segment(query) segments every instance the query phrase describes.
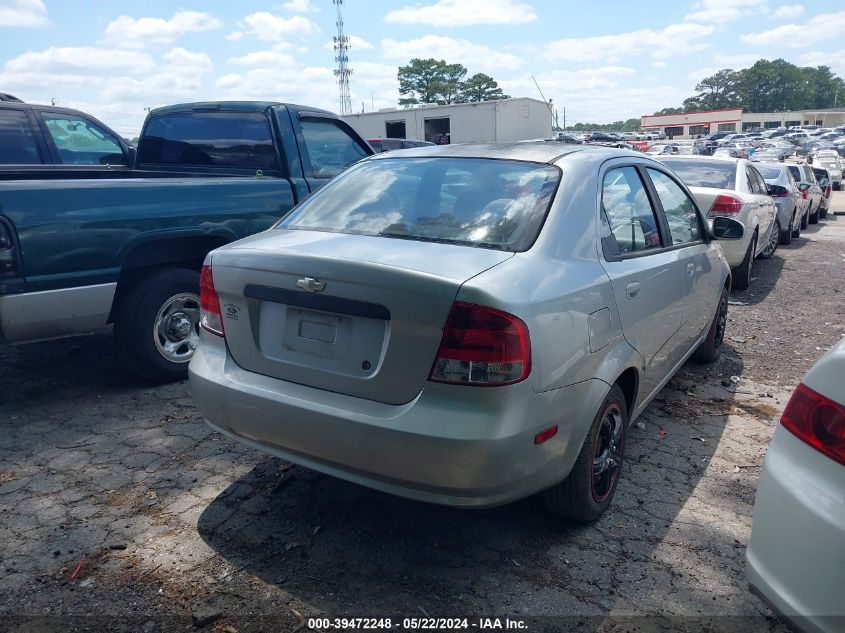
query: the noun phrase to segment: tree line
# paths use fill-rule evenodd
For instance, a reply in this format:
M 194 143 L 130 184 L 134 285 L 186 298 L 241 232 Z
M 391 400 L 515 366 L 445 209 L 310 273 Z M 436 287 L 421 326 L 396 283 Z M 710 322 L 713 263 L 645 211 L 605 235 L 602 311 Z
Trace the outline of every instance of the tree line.
M 511 98 L 504 93 L 493 78 L 483 73 L 477 73 L 467 78 L 468 69 L 460 63 L 448 63 L 444 60 L 413 58 L 407 65 L 398 67 L 400 106 L 409 107 L 416 104 L 435 103 L 442 105 L 456 103 L 467 103 Z
M 702 80 L 695 86 L 696 94 L 684 100 L 681 106 L 676 108 L 665 108 L 654 114 L 672 114 L 683 112 L 733 108 L 740 108 L 745 112 L 770 112 L 833 108 L 843 104 L 845 97 L 845 82 L 827 66 L 800 67 L 781 59 L 771 60 L 761 59 L 749 68 L 741 70 L 723 69 Z

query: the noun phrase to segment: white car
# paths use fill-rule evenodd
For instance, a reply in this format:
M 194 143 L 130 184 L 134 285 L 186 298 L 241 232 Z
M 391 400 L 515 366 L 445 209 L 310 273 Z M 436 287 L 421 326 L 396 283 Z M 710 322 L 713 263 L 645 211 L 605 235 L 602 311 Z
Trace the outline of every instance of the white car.
M 722 244 L 725 258 L 733 270 L 732 286 L 737 289 L 746 289 L 750 283 L 754 258 L 758 256 L 765 258 L 772 256 L 780 238 L 776 222 L 777 210 L 774 202 L 768 193 L 768 187 L 762 176 L 750 161 L 742 158 L 695 156 L 658 156 L 660 160 L 676 172 L 693 193 L 700 208 L 709 219 L 721 216 L 735 219 L 745 226 L 743 239 Z
M 799 629 L 808 633 L 842 633 L 845 629 L 845 338 L 810 369 L 788 403 L 770 444 L 758 485 L 750 541 L 746 554 L 748 580 L 750 589 Z

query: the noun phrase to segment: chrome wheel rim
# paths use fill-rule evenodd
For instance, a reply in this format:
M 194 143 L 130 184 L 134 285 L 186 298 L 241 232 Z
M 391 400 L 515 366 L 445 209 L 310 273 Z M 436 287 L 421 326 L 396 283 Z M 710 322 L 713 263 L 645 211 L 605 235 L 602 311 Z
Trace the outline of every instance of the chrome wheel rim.
M 176 363 L 186 363 L 190 360 L 199 340 L 199 328 L 200 316 L 199 297 L 192 293 L 180 293 L 169 298 L 157 313 L 153 328 L 153 337 L 157 350 L 166 360 Z
M 780 226 L 777 220 L 772 229 L 769 239 L 768 243 L 764 252 L 768 256 L 773 255 L 776 250 L 779 241 L 780 233 Z
M 591 492 L 594 500 L 598 503 L 602 503 L 611 495 L 614 490 L 620 474 L 624 449 L 624 425 L 622 411 L 618 404 L 612 402 L 604 412 L 600 422 L 599 430 L 594 441 L 591 486 Z

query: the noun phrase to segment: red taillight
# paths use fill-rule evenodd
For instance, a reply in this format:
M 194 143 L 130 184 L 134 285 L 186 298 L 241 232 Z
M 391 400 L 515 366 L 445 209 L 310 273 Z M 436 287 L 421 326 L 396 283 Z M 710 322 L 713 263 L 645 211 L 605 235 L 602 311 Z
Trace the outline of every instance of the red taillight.
M 429 376 L 429 381 L 480 386 L 506 385 L 522 381 L 529 375 L 531 368 L 530 340 L 527 326 L 522 320 L 510 314 L 488 307 L 462 302 L 455 302 L 446 321 L 439 349 Z
M 219 300 L 214 286 L 211 268 L 209 265 L 203 265 L 201 270 L 200 279 L 200 324 L 202 328 L 218 336 L 224 336 L 224 331 Z
M 781 424 L 797 437 L 815 449 L 841 464 L 845 465 L 845 407 L 812 390 L 804 384 L 799 384 L 788 403 L 781 418 Z
M 828 184 L 826 190 L 826 196 L 830 196 L 832 193 L 832 185 L 830 184 Z
M 743 204 L 742 200 L 733 196 L 724 194 L 720 194 L 716 198 L 710 210 L 709 215 L 733 215 L 740 212 Z

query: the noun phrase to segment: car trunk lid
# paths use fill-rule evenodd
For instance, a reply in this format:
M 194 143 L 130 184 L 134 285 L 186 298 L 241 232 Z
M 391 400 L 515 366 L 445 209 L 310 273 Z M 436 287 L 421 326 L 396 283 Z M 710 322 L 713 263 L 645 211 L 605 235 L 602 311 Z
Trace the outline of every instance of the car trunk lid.
M 390 238 L 306 231 L 274 229 L 213 253 L 213 278 L 221 306 L 227 343 L 234 361 L 246 370 L 313 387 L 391 404 L 403 404 L 413 399 L 423 388 L 438 349 L 444 323 L 462 282 L 510 258 L 514 253 L 497 250 Z

